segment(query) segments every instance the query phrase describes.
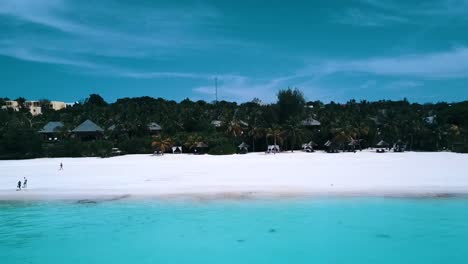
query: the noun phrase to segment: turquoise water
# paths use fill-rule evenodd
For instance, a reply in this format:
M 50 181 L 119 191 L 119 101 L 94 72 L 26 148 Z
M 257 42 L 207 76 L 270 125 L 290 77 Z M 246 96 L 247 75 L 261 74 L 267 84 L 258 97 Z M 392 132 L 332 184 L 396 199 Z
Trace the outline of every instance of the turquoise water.
M 468 199 L 395 199 L 373 198 L 348 198 L 344 199 L 325 199 L 270 201 L 165 202 L 147 201 L 123 201 L 92 204 L 78 204 L 70 202 L 0 203 L 0 264 L 18 263 L 140 263 L 269 263 L 357 263 L 361 264 L 390 263 L 468 263 Z

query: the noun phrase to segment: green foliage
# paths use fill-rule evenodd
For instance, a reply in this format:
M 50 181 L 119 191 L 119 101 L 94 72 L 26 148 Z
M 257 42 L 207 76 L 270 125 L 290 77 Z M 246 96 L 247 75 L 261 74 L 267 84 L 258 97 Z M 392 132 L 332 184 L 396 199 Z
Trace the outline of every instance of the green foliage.
M 287 120 L 292 119 L 296 119 L 303 118 L 304 116 L 306 102 L 303 93 L 297 89 L 292 89 L 288 89 L 279 91 L 277 96 L 278 98 L 277 107 L 278 105 L 279 116 L 280 122 L 283 123 L 287 122 Z
M 44 108 L 43 115 L 34 117 L 26 110 L 17 112 L 10 110 L 0 111 L 0 159 L 13 159 L 43 157 L 58 157 L 109 156 L 113 146 L 128 154 L 148 154 L 154 151 L 152 144 L 154 140 L 149 133 L 147 127 L 148 123 L 155 122 L 163 127 L 161 139 L 170 139 L 173 144 L 184 147 L 184 152 L 193 152 L 195 145 L 201 141 L 209 145 L 208 152 L 217 155 L 235 153 L 240 142 L 247 142 L 255 151 L 265 151 L 268 144 L 279 144 L 283 150 L 295 150 L 301 148 L 302 143 L 314 141 L 320 149 L 327 140 L 333 140 L 344 149 L 351 139 L 361 139 L 361 147 L 373 147 L 379 140 L 384 140 L 392 144 L 399 140 L 405 142 L 410 150 L 431 151 L 447 150 L 467 153 L 468 145 L 468 102 L 452 103 L 423 104 L 410 103 L 406 100 L 399 101 L 357 102 L 353 100 L 343 104 L 316 101 L 306 102 L 301 92 L 295 88 L 279 91 L 277 104 L 260 104 L 259 100 L 240 104 L 223 101 L 215 103 L 185 99 L 179 103 L 159 98 L 144 97 L 136 98 L 124 98 L 108 105 L 100 95 L 91 95 L 84 103 L 58 111 Z M 71 137 L 70 131 L 86 119 L 90 119 L 104 129 L 114 126 L 114 130 L 106 130 L 103 140 L 84 142 Z M 37 133 L 48 121 L 61 121 L 66 125 L 57 135 L 61 140 L 51 143 L 42 139 Z M 318 127 L 304 127 L 301 122 L 307 118 L 314 118 L 322 124 Z M 222 122 L 222 127 L 214 127 L 211 123 L 214 119 Z M 25 99 L 20 97 L 20 102 L 24 103 Z
M 235 154 L 237 150 L 237 148 L 232 144 L 225 143 L 225 144 L 214 146 L 216 147 L 210 148 L 208 154 L 213 155 L 222 155 Z

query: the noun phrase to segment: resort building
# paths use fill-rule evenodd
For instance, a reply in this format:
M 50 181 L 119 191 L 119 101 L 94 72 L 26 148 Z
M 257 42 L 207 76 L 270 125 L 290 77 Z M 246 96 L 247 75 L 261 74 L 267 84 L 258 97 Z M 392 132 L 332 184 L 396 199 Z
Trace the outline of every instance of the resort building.
M 2 106 L 2 109 L 6 110 L 7 109 L 11 109 L 15 111 L 19 111 L 20 107 L 19 103 L 17 101 L 9 100 L 11 101 L 6 101 L 4 106 Z
M 42 129 L 37 132 L 42 136 L 44 140 L 51 142 L 59 141 L 61 139 L 60 137 L 60 133 L 64 126 L 65 125 L 61 122 L 48 122 Z
M 160 134 L 161 130 L 162 132 L 162 127 L 158 124 L 154 122 L 152 122 L 147 126 L 149 131 L 151 135 L 156 135 Z
M 87 120 L 81 124 L 74 129 L 72 131 L 72 136 L 76 138 L 78 138 L 82 140 L 94 140 L 99 139 L 103 137 L 104 130 L 99 126 L 90 120 Z
M 24 104 L 24 105 L 30 112 L 33 116 L 41 115 L 42 113 L 42 111 L 41 102 L 37 101 L 26 101 Z
M 199 144 L 198 142 L 194 149 L 194 153 L 197 154 L 203 154 L 205 153 L 207 148 L 210 147 L 205 143 L 203 142 L 199 142 Z
M 68 106 L 67 105 L 65 102 L 57 101 L 50 101 L 49 105 L 48 105 L 50 109 L 52 109 L 56 111 L 64 109 Z
M 321 125 L 321 123 L 317 120 L 312 117 L 310 117 L 306 119 L 301 122 L 302 125 L 306 127 L 317 127 Z
M 218 128 L 222 127 L 223 123 L 222 121 L 218 120 L 213 120 L 212 122 L 211 120 L 211 125 L 216 128 Z

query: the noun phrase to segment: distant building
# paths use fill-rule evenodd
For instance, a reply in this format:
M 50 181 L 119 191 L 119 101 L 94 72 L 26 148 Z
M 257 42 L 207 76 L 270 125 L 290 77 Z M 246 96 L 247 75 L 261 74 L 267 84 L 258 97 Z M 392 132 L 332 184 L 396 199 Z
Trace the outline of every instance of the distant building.
M 104 130 L 99 126 L 90 120 L 87 120 L 81 124 L 71 131 L 73 136 L 82 140 L 92 140 L 99 139 L 103 137 Z
M 42 129 L 37 132 L 41 135 L 42 135 L 43 139 L 51 142 L 60 140 L 60 132 L 64 126 L 65 125 L 61 122 L 48 122 Z
M 33 116 L 41 115 L 42 113 L 42 111 L 41 102 L 37 101 L 26 101 L 24 105 L 30 112 Z
M 64 109 L 68 106 L 67 105 L 65 102 L 57 101 L 50 101 L 49 106 L 49 108 L 54 110 L 56 111 Z
M 218 120 L 213 120 L 212 122 L 211 120 L 211 125 L 216 128 L 218 128 L 222 127 L 223 123 L 222 121 Z
M 19 103 L 17 101 L 9 100 L 11 101 L 6 101 L 4 106 L 2 106 L 2 109 L 6 110 L 7 109 L 11 109 L 15 111 L 19 111 L 20 107 Z
M 152 122 L 148 124 L 148 127 L 147 125 L 149 131 L 151 135 L 156 135 L 160 134 L 161 130 L 162 132 L 162 127 L 158 124 L 154 122 Z
M 306 127 L 317 127 L 321 125 L 321 123 L 317 120 L 311 117 L 309 117 L 309 118 L 302 121 L 301 124 Z

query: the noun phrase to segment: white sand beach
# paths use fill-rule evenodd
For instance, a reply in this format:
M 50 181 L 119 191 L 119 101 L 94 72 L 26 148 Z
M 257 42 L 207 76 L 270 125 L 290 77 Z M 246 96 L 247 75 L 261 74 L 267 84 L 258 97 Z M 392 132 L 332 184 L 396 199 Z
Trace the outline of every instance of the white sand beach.
M 297 152 L 276 154 L 253 153 L 245 155 L 216 156 L 204 155 L 199 156 L 182 154 L 158 156 L 144 155 L 132 155 L 109 158 L 63 158 L 5 161 L 0 161 L 0 200 L 90 199 L 121 197 L 182 197 L 186 196 L 201 197 L 244 198 L 263 196 L 280 196 L 289 197 L 313 195 L 338 196 L 342 195 L 395 196 L 438 196 L 461 195 L 468 194 L 468 155 L 442 152 L 438 153 L 425 153 L 415 152 L 378 154 L 369 151 L 354 153 L 327 154 L 322 152 L 312 153 Z M 16 183 L 24 177 L 28 178 L 28 190 L 16 191 Z M 59 165 L 62 161 L 65 170 L 59 172 Z

